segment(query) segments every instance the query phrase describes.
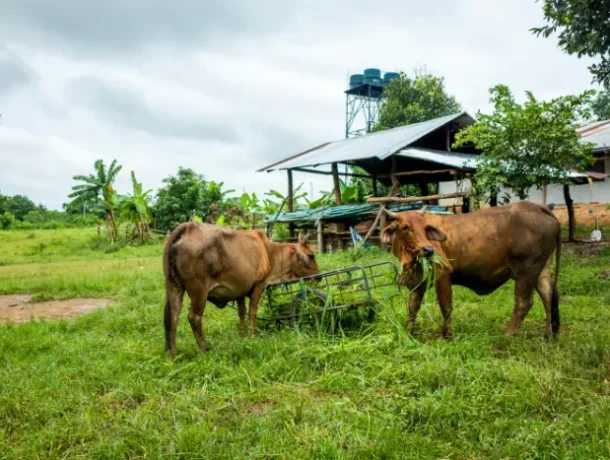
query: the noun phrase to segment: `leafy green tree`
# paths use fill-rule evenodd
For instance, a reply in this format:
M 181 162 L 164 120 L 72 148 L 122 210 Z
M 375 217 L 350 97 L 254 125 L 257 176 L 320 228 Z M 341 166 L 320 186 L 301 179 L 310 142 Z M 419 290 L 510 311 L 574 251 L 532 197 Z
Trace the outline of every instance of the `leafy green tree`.
M 406 125 L 425 121 L 462 111 L 461 105 L 454 96 L 449 94 L 445 89 L 444 78 L 431 75 L 424 72 L 416 72 L 412 78 L 402 71 L 398 77 L 390 82 L 384 90 L 385 101 L 381 107 L 377 124 L 373 127 L 373 131 L 380 131 Z M 349 184 L 358 188 L 360 197 L 371 196 L 373 192 L 371 180 L 351 176 Z M 385 196 L 389 193 L 390 188 L 378 183 L 378 193 Z M 419 188 L 414 186 L 408 186 L 409 195 L 416 196 L 420 194 Z M 351 171 L 355 173 L 364 173 L 365 171 L 357 167 L 350 167 Z
M 132 235 L 132 239 L 137 239 L 142 245 L 150 236 L 149 225 L 152 220 L 152 214 L 149 201 L 149 196 L 152 190 L 144 191 L 142 184 L 137 181 L 134 171 L 131 171 L 132 189 L 132 194 L 128 194 L 121 197 L 119 201 L 119 205 L 121 220 L 128 222 L 127 234 L 131 231 Z
M 422 73 L 410 77 L 402 71 L 398 78 L 391 81 L 384 90 L 385 101 L 380 109 L 378 121 L 373 130 L 378 131 L 424 121 L 462 111 L 461 105 L 454 96 L 447 93 L 444 83 L 444 78 Z
M 4 214 L 3 213 L 8 211 L 8 196 L 2 194 L 0 190 L 0 214 Z
M 596 120 L 600 121 L 610 119 L 610 90 L 606 90 L 598 93 L 591 103 L 591 110 Z
M 541 188 L 546 184 L 565 184 L 566 203 L 571 206 L 569 195 L 569 170 L 582 171 L 594 161 L 591 145 L 582 143 L 575 130 L 580 119 L 588 118 L 588 108 L 592 92 L 588 91 L 578 96 L 565 96 L 546 101 L 538 101 L 531 92 L 526 92 L 527 99 L 522 105 L 516 102 L 510 89 L 502 84 L 489 89 L 495 112 L 491 114 L 477 113 L 477 123 L 464 129 L 457 134 L 454 146 L 458 147 L 472 144 L 482 151 L 475 176 L 474 195 L 481 200 L 500 193 L 501 186 L 505 186 L 521 199 L 526 199 L 531 188 Z M 508 201 L 511 195 L 508 191 L 503 200 Z
M 610 2 L 603 0 L 544 0 L 543 10 L 546 26 L 532 28 L 531 31 L 538 36 L 542 35 L 546 38 L 553 34 L 557 33 L 560 47 L 570 55 L 576 54 L 579 58 L 583 56 L 594 57 L 599 55 L 601 62 L 591 65 L 589 69 L 595 80 L 610 89 Z
M 87 202 L 91 202 L 100 199 L 104 207 L 108 237 L 113 242 L 118 240 L 118 232 L 117 223 L 114 211 L 117 203 L 117 194 L 113 187 L 116 178 L 122 167 L 114 159 L 106 171 L 104 160 L 100 159 L 94 163 L 95 174 L 91 174 L 87 176 L 81 175 L 73 176 L 73 179 L 83 183 L 72 187 L 73 193 L 67 196 Z
M 182 223 L 188 221 L 198 215 L 200 220 L 204 220 L 211 215 L 213 209 L 221 209 L 225 197 L 222 190 L 222 185 L 207 182 L 202 175 L 195 173 L 192 169 L 179 167 L 177 175 L 168 177 L 163 180 L 165 186 L 158 190 L 156 202 L 153 208 L 153 213 L 157 227 L 166 230 L 170 230 Z
M 0 229 L 4 230 L 8 230 L 12 228 L 14 225 L 16 221 L 15 216 L 11 213 L 7 211 L 4 211 L 4 212 L 0 214 Z
M 15 195 L 13 196 L 7 197 L 6 206 L 6 210 L 14 215 L 15 219 L 22 221 L 29 212 L 37 209 L 36 204 L 30 199 L 26 196 L 22 195 Z M 44 209 L 42 206 L 39 208 Z

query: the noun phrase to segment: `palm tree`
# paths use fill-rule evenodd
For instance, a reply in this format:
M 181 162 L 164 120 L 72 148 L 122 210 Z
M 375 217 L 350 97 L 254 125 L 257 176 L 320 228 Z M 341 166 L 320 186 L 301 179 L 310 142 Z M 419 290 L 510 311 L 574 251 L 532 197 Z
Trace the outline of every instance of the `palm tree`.
M 106 222 L 108 238 L 113 242 L 118 240 L 118 232 L 116 219 L 114 213 L 114 208 L 116 204 L 117 198 L 113 185 L 122 166 L 118 165 L 116 160 L 113 160 L 107 171 L 103 159 L 97 159 L 94 165 L 96 175 L 91 174 L 87 176 L 81 175 L 75 175 L 72 179 L 85 183 L 76 185 L 72 187 L 73 192 L 68 197 L 88 201 L 93 201 L 100 198 L 103 204 L 106 217 Z
M 149 225 L 152 219 L 152 213 L 149 205 L 148 196 L 153 190 L 143 191 L 142 183 L 137 182 L 134 171 L 131 171 L 132 187 L 132 195 L 127 195 L 120 198 L 120 211 L 121 219 L 129 222 L 126 232 L 128 233 L 130 228 L 133 226 L 132 238 L 137 238 L 141 245 L 146 239 L 150 238 Z

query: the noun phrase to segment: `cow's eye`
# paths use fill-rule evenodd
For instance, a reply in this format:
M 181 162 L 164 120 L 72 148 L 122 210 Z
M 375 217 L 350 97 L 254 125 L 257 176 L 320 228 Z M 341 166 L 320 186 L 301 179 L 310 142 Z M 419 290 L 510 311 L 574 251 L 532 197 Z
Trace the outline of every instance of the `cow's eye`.
M 408 225 L 404 225 L 401 227 L 403 231 L 407 231 L 409 229 Z
M 315 257 L 315 255 L 313 254 L 311 254 L 308 256 L 310 260 L 313 260 Z

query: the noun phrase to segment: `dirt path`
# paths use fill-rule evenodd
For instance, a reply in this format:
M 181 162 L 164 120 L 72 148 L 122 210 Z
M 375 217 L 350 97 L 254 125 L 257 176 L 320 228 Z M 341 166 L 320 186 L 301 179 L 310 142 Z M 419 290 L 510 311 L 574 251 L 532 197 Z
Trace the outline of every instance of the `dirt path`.
M 57 301 L 35 302 L 30 302 L 31 296 L 27 295 L 2 295 L 0 298 L 0 324 L 13 323 L 21 323 L 29 321 L 32 319 L 49 319 L 70 318 L 88 313 L 107 305 L 111 302 L 106 299 L 73 299 Z
M 597 218 L 599 228 L 610 226 L 610 209 L 608 208 L 610 205 L 606 204 L 593 203 L 591 204 L 574 204 L 575 217 L 577 225 L 582 225 L 592 227 L 594 226 L 594 214 Z M 553 211 L 562 225 L 567 227 L 568 223 L 568 217 L 566 205 L 558 205 L 554 207 Z M 588 211 L 591 209 L 593 210 L 593 214 Z

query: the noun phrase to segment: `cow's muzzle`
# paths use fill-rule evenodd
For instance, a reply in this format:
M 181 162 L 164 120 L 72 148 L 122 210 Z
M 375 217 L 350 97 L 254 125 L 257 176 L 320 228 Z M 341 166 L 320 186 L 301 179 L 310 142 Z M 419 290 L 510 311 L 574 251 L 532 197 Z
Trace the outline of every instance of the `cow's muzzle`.
M 422 249 L 422 253 L 424 257 L 429 257 L 433 255 L 434 253 L 434 248 L 431 246 L 426 246 Z

